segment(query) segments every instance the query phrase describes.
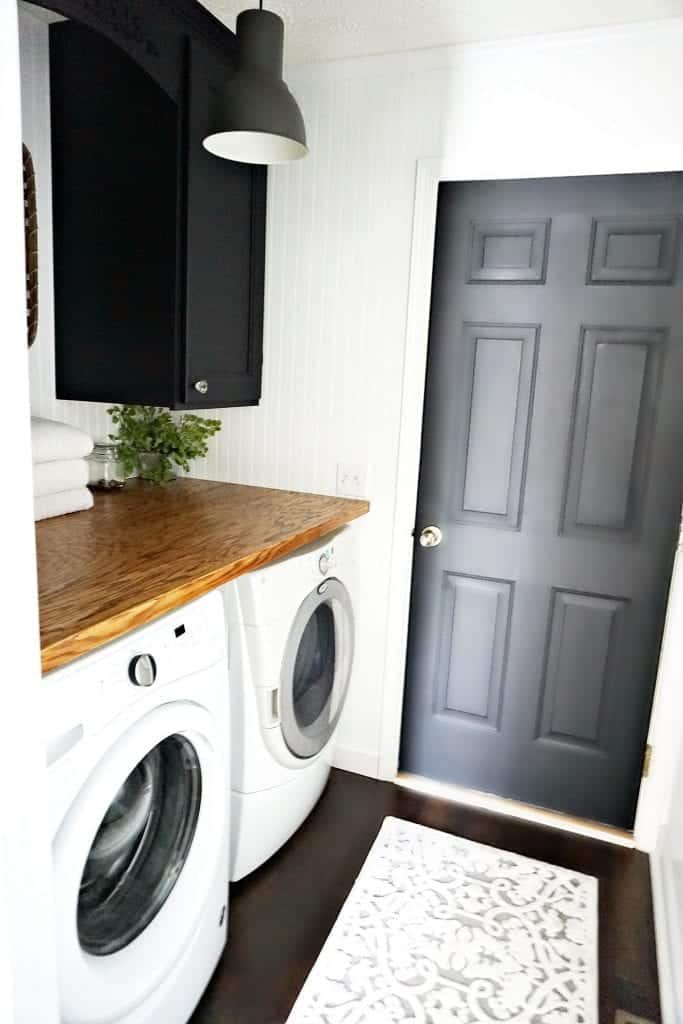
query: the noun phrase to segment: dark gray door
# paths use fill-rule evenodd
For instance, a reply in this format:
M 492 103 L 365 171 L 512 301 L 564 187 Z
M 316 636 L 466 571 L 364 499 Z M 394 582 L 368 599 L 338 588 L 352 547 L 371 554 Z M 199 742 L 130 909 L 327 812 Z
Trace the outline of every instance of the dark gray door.
M 678 261 L 679 218 L 683 210 L 683 175 L 658 174 L 507 182 L 443 183 L 439 196 L 401 767 L 405 770 L 624 827 L 632 825 L 683 490 L 683 289 Z M 439 546 L 420 547 L 419 533 L 432 524 L 444 533 Z

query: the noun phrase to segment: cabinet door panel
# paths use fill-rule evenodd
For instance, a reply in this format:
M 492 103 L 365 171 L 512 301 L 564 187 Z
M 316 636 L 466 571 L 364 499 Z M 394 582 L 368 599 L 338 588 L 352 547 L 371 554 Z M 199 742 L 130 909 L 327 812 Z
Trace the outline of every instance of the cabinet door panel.
M 50 42 L 55 316 L 56 393 L 59 399 L 168 405 L 173 397 L 175 377 L 176 285 L 179 114 L 177 105 L 126 53 L 103 36 L 71 20 L 51 25 Z
M 230 70 L 212 50 L 193 39 L 190 44 L 188 72 L 186 219 L 185 316 L 186 355 L 177 405 L 189 407 L 206 407 L 259 404 L 261 382 L 266 175 L 265 169 L 220 159 L 204 150 L 202 139 L 217 126 L 216 113 L 217 100 L 229 79 Z M 201 380 L 209 384 L 205 396 L 197 391 L 194 384 Z

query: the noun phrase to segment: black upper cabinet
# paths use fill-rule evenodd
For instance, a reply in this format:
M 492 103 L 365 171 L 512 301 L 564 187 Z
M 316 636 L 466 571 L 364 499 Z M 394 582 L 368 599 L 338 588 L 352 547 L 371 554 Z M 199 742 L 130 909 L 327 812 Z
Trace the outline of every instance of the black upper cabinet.
M 266 170 L 216 158 L 205 150 L 201 141 L 214 129 L 213 108 L 226 79 L 226 68 L 205 45 L 193 39 L 188 52 L 187 183 L 185 294 L 185 317 L 186 358 L 184 403 L 209 407 L 219 404 L 256 404 L 260 396 L 262 351 L 266 177 Z M 197 390 L 197 382 L 205 382 L 209 389 L 203 397 Z
M 58 398 L 193 408 L 258 404 L 261 378 L 266 170 L 218 159 L 204 150 L 202 140 L 211 126 L 211 98 L 227 79 L 231 68 L 216 49 L 197 38 L 186 38 L 177 102 L 135 60 L 99 33 L 71 20 L 50 26 L 56 358 L 56 381 Z

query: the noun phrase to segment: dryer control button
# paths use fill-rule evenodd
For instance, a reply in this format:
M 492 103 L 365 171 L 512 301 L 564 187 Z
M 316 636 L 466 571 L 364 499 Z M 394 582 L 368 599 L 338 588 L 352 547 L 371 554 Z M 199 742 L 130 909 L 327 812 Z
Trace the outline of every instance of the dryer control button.
M 157 669 L 155 659 L 150 654 L 143 654 L 134 656 L 128 665 L 128 673 L 130 681 L 135 685 L 140 686 L 151 686 L 155 681 L 157 674 Z
M 325 552 L 320 556 L 318 564 L 319 570 L 322 575 L 326 575 L 334 566 L 334 555 L 328 552 Z

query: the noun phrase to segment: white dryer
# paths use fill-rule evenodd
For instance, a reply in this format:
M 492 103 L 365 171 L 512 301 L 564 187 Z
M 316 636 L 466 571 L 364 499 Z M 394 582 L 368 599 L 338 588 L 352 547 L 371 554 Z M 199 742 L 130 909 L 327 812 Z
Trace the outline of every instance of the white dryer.
M 217 963 L 226 941 L 229 843 L 229 814 L 224 795 L 229 779 L 229 704 L 224 612 L 220 596 L 215 592 L 44 677 L 41 696 L 47 757 L 54 873 L 54 900 L 61 1024 L 186 1024 Z
M 304 821 L 322 793 L 330 771 L 334 740 L 350 680 L 354 646 L 354 619 L 353 606 L 356 572 L 355 533 L 347 529 L 234 581 L 223 588 L 229 633 L 232 721 L 232 810 L 231 879 L 238 880 L 268 859 Z

